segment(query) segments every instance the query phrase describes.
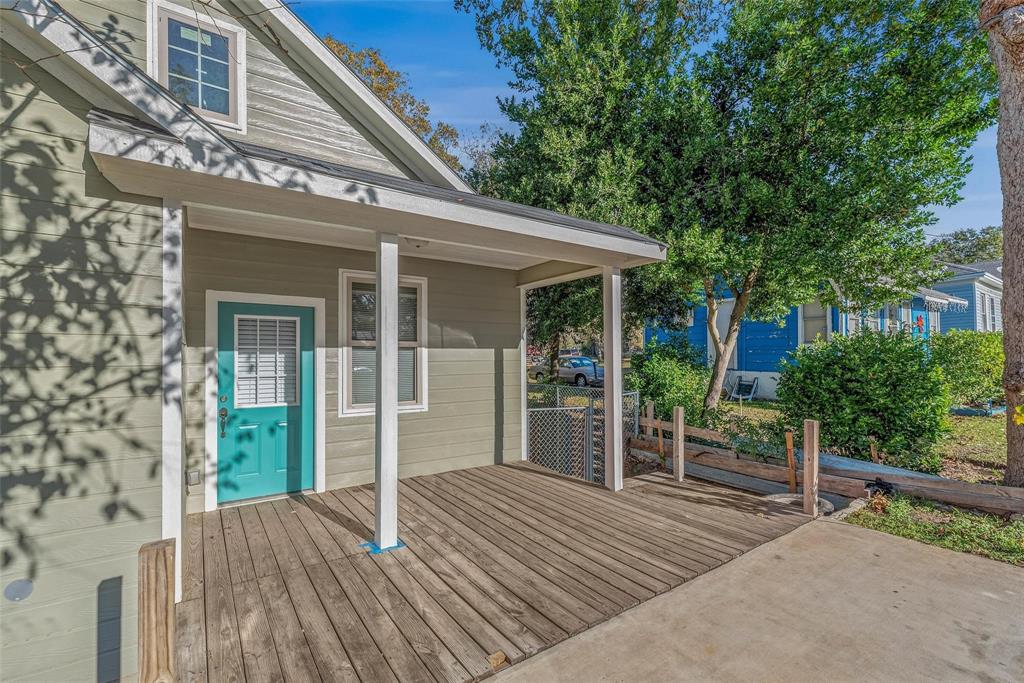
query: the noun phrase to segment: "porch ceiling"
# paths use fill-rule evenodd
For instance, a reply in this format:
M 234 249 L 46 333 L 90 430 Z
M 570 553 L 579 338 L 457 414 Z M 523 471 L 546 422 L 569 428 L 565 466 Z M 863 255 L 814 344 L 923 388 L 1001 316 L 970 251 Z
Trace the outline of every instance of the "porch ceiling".
M 603 266 L 626 268 L 665 259 L 666 245 L 625 229 L 417 182 L 236 143 L 233 148 L 186 144 L 160 130 L 101 112 L 90 114 L 89 149 L 101 172 L 121 191 L 179 200 L 190 207 L 190 223 L 201 227 L 373 249 L 377 232 L 401 235 L 406 253 L 521 270 L 554 261 L 570 265 L 557 268 L 559 279 L 571 279 Z

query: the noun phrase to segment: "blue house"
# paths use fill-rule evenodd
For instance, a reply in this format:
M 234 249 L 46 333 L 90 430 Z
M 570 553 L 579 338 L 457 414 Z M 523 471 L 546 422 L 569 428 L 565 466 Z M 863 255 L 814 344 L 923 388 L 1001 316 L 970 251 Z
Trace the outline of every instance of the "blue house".
M 942 317 L 940 330 L 944 332 L 953 329 L 967 329 L 983 331 L 1001 331 L 1003 327 L 1001 311 L 1001 303 L 1003 290 L 1002 267 L 1002 260 L 988 260 L 965 265 L 947 264 L 951 272 L 950 277 L 934 285 L 934 289 L 967 301 L 966 306 L 947 313 Z
M 863 328 L 893 332 L 909 330 L 912 335 L 928 338 L 931 334 L 959 327 L 974 329 L 989 329 L 978 325 L 967 325 L 973 319 L 982 320 L 982 308 L 991 306 L 990 291 L 995 291 L 987 272 L 975 272 L 970 278 L 956 271 L 954 275 L 939 284 L 953 286 L 953 292 L 939 288 L 920 288 L 912 299 L 874 311 L 860 314 L 840 311 L 837 307 L 824 306 L 818 301 L 793 307 L 781 322 L 763 322 L 744 319 L 741 323 L 738 339 L 728 366 L 726 388 L 730 387 L 741 377 L 746 380 L 758 378 L 757 398 L 775 398 L 780 362 L 799 345 L 812 342 L 819 336 L 828 339 L 835 334 L 849 334 Z M 690 344 L 704 353 L 709 365 L 715 361 L 715 349 L 709 338 L 706 307 L 697 307 L 688 319 L 685 333 Z M 731 298 L 722 301 L 717 322 L 720 336 L 725 336 L 733 304 Z M 645 331 L 645 344 L 652 340 L 665 341 L 674 333 L 670 331 L 648 327 Z M 956 266 L 966 269 L 974 266 Z

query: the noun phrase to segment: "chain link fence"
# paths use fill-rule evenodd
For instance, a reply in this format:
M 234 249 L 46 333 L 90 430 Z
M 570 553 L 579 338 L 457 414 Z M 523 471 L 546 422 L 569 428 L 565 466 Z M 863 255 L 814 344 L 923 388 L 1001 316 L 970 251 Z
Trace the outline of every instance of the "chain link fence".
M 528 459 L 559 473 L 593 482 L 603 482 L 604 476 L 604 391 L 600 388 L 545 384 L 529 384 L 528 389 Z M 638 435 L 640 402 L 638 392 L 624 392 L 623 397 L 623 448 L 626 453 L 629 438 Z

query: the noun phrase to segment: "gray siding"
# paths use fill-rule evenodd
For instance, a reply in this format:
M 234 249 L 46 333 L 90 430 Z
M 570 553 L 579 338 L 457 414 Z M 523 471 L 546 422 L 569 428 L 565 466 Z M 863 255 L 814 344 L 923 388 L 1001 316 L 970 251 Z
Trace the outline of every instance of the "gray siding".
M 401 258 L 400 273 L 427 277 L 429 411 L 401 415 L 399 419 L 399 474 L 403 477 L 487 464 L 520 457 L 519 298 L 513 271 L 421 259 Z M 207 289 L 324 298 L 326 305 L 326 469 L 328 489 L 370 482 L 374 476 L 374 420 L 372 416 L 338 416 L 338 366 L 339 268 L 374 271 L 373 253 L 190 229 L 185 238 L 186 407 L 187 469 L 203 471 L 204 416 L 205 295 Z M 202 486 L 193 486 L 189 492 L 188 511 L 203 509 Z
M 160 334 L 160 201 L 120 193 L 98 174 L 85 150 L 87 103 L 36 66 L 23 71 L 12 64 L 31 61 L 2 43 L 3 158 L 0 173 L 0 266 L 2 270 L 0 364 L 3 401 L 0 407 L 0 474 L 3 478 L 0 586 L 24 577 L 34 581 L 34 592 L 23 602 L 0 601 L 2 679 L 105 680 L 131 676 L 136 669 L 136 557 L 140 545 L 160 537 Z
M 226 136 L 313 157 L 403 177 L 413 177 L 404 166 L 364 131 L 358 130 L 350 121 L 341 104 L 309 78 L 290 58 L 246 18 L 237 18 L 247 31 L 247 131 L 245 135 L 225 129 Z M 147 50 L 146 0 L 120 0 L 114 3 L 105 3 L 98 0 L 71 0 L 61 5 L 133 60 L 141 69 L 146 70 Z M 194 2 L 172 0 L 185 7 L 189 14 L 199 10 L 201 19 L 210 11 L 219 16 L 216 10 Z

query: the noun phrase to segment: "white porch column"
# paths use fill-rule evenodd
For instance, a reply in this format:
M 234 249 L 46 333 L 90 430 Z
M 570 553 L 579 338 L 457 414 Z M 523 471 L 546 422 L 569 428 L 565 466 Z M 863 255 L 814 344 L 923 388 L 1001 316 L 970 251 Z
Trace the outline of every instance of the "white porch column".
M 527 323 L 527 288 L 520 288 L 520 321 L 521 335 L 519 353 L 520 369 L 520 384 L 521 440 L 521 460 L 527 460 L 529 439 L 528 432 L 528 383 L 527 374 L 529 370 L 527 355 L 528 336 Z
M 380 550 L 395 547 L 398 543 L 397 521 L 398 443 L 398 236 L 393 234 L 378 233 L 376 267 L 376 395 L 375 418 L 376 428 L 375 451 L 375 546 Z
M 162 213 L 162 351 L 161 386 L 162 400 L 161 423 L 161 487 L 162 509 L 161 538 L 175 540 L 174 568 L 175 602 L 180 601 L 182 594 L 182 559 L 185 553 L 182 541 L 184 524 L 183 401 L 183 306 L 182 301 L 183 279 L 183 208 L 179 201 L 164 199 Z
M 622 363 L 622 343 L 621 272 L 619 268 L 606 266 L 603 270 L 603 290 L 604 404 L 605 485 L 614 492 L 623 488 L 623 444 Z

